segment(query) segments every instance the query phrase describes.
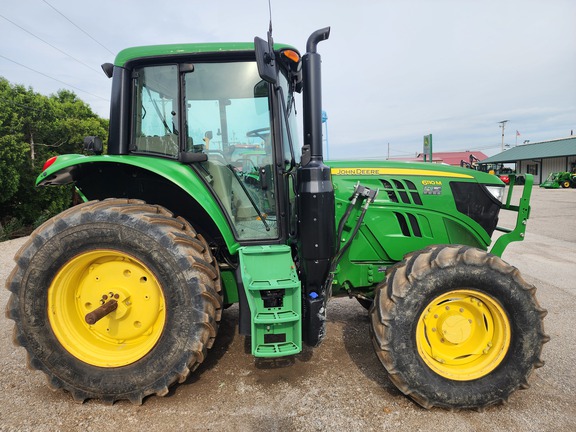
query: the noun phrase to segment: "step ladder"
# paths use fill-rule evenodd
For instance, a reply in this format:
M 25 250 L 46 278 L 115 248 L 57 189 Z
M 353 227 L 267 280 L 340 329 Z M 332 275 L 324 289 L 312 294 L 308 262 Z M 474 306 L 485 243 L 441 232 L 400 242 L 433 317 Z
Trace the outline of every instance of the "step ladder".
M 302 351 L 301 285 L 297 275 L 289 246 L 285 245 L 266 245 L 264 246 L 249 246 L 241 247 L 239 251 L 242 281 L 250 309 L 251 319 L 251 352 L 256 357 L 276 357 L 292 355 Z

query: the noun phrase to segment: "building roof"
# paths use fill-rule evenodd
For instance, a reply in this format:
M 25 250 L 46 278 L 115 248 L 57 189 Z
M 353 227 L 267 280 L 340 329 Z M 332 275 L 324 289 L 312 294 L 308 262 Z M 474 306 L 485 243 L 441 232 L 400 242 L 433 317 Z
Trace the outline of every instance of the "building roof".
M 481 163 L 513 163 L 522 160 L 530 160 L 568 156 L 576 155 L 576 137 L 569 137 L 560 139 L 520 145 L 511 148 L 503 152 L 481 161 Z
M 433 162 L 438 163 L 443 163 L 454 166 L 460 166 L 460 163 L 462 160 L 468 163 L 470 162 L 470 155 L 472 155 L 479 160 L 482 161 L 488 157 L 481 151 L 465 151 L 463 152 L 433 152 Z M 423 161 L 423 153 L 420 153 L 415 160 L 419 161 Z

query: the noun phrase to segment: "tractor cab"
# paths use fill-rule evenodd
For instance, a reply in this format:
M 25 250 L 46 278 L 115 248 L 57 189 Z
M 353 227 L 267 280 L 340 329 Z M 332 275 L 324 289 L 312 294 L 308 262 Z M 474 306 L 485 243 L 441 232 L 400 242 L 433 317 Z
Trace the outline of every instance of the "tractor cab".
M 294 165 L 293 141 L 297 134 L 289 141 L 289 124 L 294 121 L 294 110 L 290 109 L 275 122 L 273 112 L 293 105 L 293 95 L 289 83 L 295 81 L 288 68 L 282 67 L 278 79 L 282 92 L 271 91 L 271 85 L 260 77 L 256 62 L 244 55 L 221 63 L 208 58 L 192 62 L 188 59 L 176 64 L 173 59 L 166 63 L 144 61 L 142 65 L 133 66 L 131 104 L 133 108 L 128 154 L 162 157 L 197 162 L 194 167 L 214 194 L 227 217 L 239 241 L 277 239 L 287 231 L 279 228 L 277 215 L 280 207 L 277 190 L 282 173 Z M 292 60 L 279 54 L 290 62 L 299 62 L 299 56 L 292 50 L 296 57 Z

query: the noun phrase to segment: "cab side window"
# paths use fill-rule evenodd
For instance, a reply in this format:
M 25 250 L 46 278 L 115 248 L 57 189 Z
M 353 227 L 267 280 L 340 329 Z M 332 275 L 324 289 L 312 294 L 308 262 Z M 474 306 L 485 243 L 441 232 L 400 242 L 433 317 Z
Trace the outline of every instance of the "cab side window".
M 134 128 L 132 132 L 132 140 L 130 150 L 135 153 L 147 153 L 159 156 L 177 157 L 179 153 L 178 126 L 178 65 L 163 65 L 161 66 L 149 66 L 136 69 L 134 82 L 133 119 Z

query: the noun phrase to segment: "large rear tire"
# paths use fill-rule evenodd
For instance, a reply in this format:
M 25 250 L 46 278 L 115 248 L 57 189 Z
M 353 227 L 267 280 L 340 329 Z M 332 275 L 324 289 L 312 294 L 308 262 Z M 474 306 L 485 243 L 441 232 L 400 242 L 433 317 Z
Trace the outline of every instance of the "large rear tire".
M 547 312 L 539 306 L 534 294 L 535 288 L 523 280 L 517 269 L 507 264 L 498 257 L 477 249 L 464 246 L 432 246 L 408 256 L 391 269 L 385 281 L 377 287 L 374 302 L 370 311 L 372 340 L 377 354 L 389 374 L 391 380 L 400 390 L 425 408 L 436 406 L 451 409 L 474 408 L 478 409 L 506 401 L 515 390 L 528 387 L 528 377 L 534 369 L 543 365 L 540 357 L 542 346 L 548 339 L 544 332 L 542 319 Z
M 218 268 L 206 243 L 184 219 L 174 217 L 167 209 L 134 200 L 112 199 L 99 202 L 88 202 L 72 208 L 48 221 L 35 231 L 16 256 L 16 265 L 7 282 L 7 287 L 12 293 L 7 308 L 7 316 L 15 321 L 14 341 L 27 350 L 29 365 L 47 374 L 49 385 L 54 389 L 62 388 L 70 392 L 76 401 L 97 398 L 109 403 L 125 398 L 139 405 L 148 394 L 166 395 L 171 384 L 183 381 L 204 359 L 216 336 L 222 308 L 221 288 Z M 116 309 L 90 324 L 87 315 L 112 300 L 117 301 Z

